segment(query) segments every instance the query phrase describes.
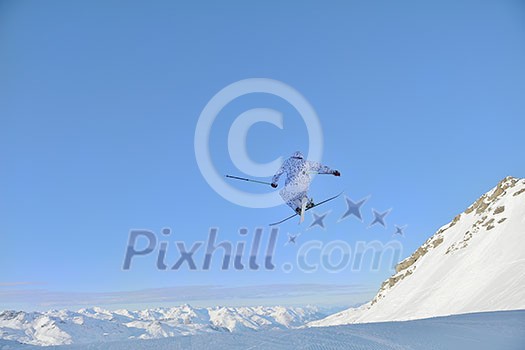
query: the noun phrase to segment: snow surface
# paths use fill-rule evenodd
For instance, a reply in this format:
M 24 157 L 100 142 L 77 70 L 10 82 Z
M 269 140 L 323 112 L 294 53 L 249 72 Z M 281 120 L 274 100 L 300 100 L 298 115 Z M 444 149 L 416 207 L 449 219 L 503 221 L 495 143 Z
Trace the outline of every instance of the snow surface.
M 308 325 L 313 327 L 372 322 L 408 320 L 475 312 L 525 309 L 525 179 L 516 179 L 508 176 L 493 189 L 479 199 L 463 213 L 459 215 L 449 224 L 444 226 L 411 256 L 400 263 L 396 269 L 396 274 L 384 282 L 377 296 L 370 302 L 358 308 L 349 309 Z
M 274 307 L 229 307 L 195 308 L 188 305 L 183 305 L 178 307 L 150 309 L 138 311 L 120 310 L 110 311 L 99 308 L 82 309 L 76 312 L 67 310 L 53 310 L 41 313 L 37 312 L 30 313 L 11 311 L 0 312 L 0 339 L 35 345 L 44 345 L 85 344 L 95 342 L 107 342 L 132 339 L 151 339 L 207 333 L 214 333 L 271 329 L 284 329 L 302 326 L 306 323 L 327 316 L 314 307 L 292 308 L 278 306 Z
M 171 350 L 191 349 L 200 350 L 233 349 L 254 350 L 269 349 L 276 350 L 299 349 L 334 350 L 338 349 L 357 350 L 412 350 L 421 349 L 444 350 L 525 350 L 525 310 L 460 315 L 438 318 L 401 322 L 374 323 L 300 329 L 231 333 L 216 333 L 150 340 L 136 340 L 120 342 L 79 345 L 54 346 L 45 349 L 68 350 L 152 350 L 156 349 Z M 42 347 L 21 346 L 20 349 L 38 350 Z M 18 347 L 3 347 L 0 340 L 0 350 L 19 349 Z

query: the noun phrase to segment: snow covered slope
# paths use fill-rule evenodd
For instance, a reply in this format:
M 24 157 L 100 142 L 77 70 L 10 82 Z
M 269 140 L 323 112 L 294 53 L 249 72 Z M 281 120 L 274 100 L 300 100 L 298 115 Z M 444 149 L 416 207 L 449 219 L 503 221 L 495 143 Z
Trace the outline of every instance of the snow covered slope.
M 376 297 L 370 302 L 356 309 L 349 309 L 333 315 L 323 320 L 310 323 L 309 327 L 398 320 L 406 320 L 465 313 L 487 311 L 525 309 L 525 179 L 506 177 L 496 187 L 481 197 L 463 213 L 455 217 L 452 222 L 442 227 L 418 249 L 396 267 L 396 273 L 383 283 Z
M 77 312 L 66 310 L 54 310 L 41 313 L 35 312 L 30 313 L 10 311 L 0 312 L 0 339 L 35 345 L 81 344 L 136 339 L 148 339 L 207 333 L 218 333 L 245 330 L 284 329 L 296 327 L 324 316 L 315 308 L 255 307 L 230 307 L 196 308 L 186 305 L 180 307 L 151 309 L 139 311 L 120 310 L 110 311 L 99 308 L 82 309 Z

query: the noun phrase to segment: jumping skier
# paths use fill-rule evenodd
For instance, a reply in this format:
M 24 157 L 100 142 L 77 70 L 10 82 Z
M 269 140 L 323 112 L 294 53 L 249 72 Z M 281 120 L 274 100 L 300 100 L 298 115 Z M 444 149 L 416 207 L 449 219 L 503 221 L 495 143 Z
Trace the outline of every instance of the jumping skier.
M 304 200 L 307 200 L 306 209 L 312 208 L 314 205 L 313 199 L 308 197 L 308 191 L 311 181 L 310 174 L 332 174 L 337 177 L 341 175 L 339 171 L 330 169 L 330 168 L 317 162 L 305 160 L 303 154 L 298 151 L 285 161 L 277 172 L 273 177 L 271 185 L 273 188 L 277 188 L 279 179 L 283 173 L 286 173 L 285 187 L 279 193 L 288 206 L 290 206 L 298 215 L 302 214 Z

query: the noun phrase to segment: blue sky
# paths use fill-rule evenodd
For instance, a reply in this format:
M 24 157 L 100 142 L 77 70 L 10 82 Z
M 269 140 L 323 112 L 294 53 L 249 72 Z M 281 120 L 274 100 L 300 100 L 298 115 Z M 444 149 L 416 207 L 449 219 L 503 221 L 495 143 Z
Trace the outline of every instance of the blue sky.
M 0 307 L 33 309 L 104 301 L 93 296 L 110 295 L 117 299 L 106 306 L 138 304 L 127 296 L 137 291 L 156 295 L 160 289 L 171 302 L 187 301 L 180 288 L 212 289 L 216 285 L 229 291 L 188 300 L 195 304 L 238 304 L 252 302 L 248 292 L 256 286 L 276 292 L 274 296 L 256 296 L 256 303 L 320 303 L 345 306 L 366 301 L 391 273 L 390 266 L 352 271 L 283 272 L 282 263 L 293 262 L 301 245 L 316 240 L 325 245 L 338 240 L 353 248 L 360 242 L 401 242 L 405 258 L 432 234 L 505 176 L 525 177 L 525 166 L 520 155 L 525 146 L 525 5 L 520 1 L 344 1 L 264 2 L 245 1 L 207 2 L 137 1 L 1 1 L 0 12 Z M 369 198 L 362 208 L 363 223 L 353 217 L 338 221 L 347 208 L 343 197 L 318 209 L 317 214 L 328 212 L 325 231 L 319 227 L 308 229 L 311 217 L 300 227 L 295 220 L 280 227 L 275 259 L 278 269 L 273 271 L 220 271 L 220 253 L 209 271 L 157 271 L 155 253 L 134 260 L 131 271 L 121 270 L 131 229 L 147 229 L 169 243 L 166 260 L 172 265 L 178 259 L 175 240 L 190 246 L 197 241 L 205 241 L 212 226 L 219 229 L 219 240 L 250 241 L 255 229 L 262 226 L 269 236 L 268 224 L 290 214 L 285 206 L 263 209 L 244 208 L 224 199 L 209 186 L 197 166 L 194 149 L 195 128 L 201 112 L 211 98 L 227 85 L 249 78 L 266 78 L 283 82 L 301 93 L 318 114 L 324 137 L 322 162 L 341 171 L 343 177 L 316 177 L 311 192 L 316 200 L 344 191 L 351 200 Z M 211 154 L 218 173 L 242 175 L 229 158 L 227 141 L 229 128 L 240 113 L 253 108 L 271 108 L 283 113 L 284 130 L 259 122 L 248 132 L 247 151 L 254 162 L 265 163 L 299 149 L 308 151 L 308 133 L 299 113 L 284 99 L 266 94 L 249 94 L 234 100 L 219 113 L 210 134 Z M 386 226 L 367 226 L 373 220 L 372 209 L 387 211 Z M 240 190 L 262 193 L 272 190 L 267 186 L 231 182 Z M 160 296 L 141 302 L 141 307 L 166 304 Z M 394 225 L 407 225 L 404 237 L 393 237 Z M 297 245 L 286 244 L 288 234 L 300 234 Z M 159 232 L 168 226 L 173 233 L 166 239 Z M 243 227 L 250 231 L 246 239 L 237 232 Z

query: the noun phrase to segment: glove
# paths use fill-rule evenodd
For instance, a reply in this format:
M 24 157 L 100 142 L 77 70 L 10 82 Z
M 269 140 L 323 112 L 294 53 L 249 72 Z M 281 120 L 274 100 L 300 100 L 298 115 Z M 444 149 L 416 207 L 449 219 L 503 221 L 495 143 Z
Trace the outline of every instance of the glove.
M 276 188 L 278 187 L 278 184 L 277 183 L 273 183 L 272 182 L 271 187 Z
M 333 175 L 338 177 L 341 176 L 340 172 L 338 170 L 334 170 L 333 173 Z

